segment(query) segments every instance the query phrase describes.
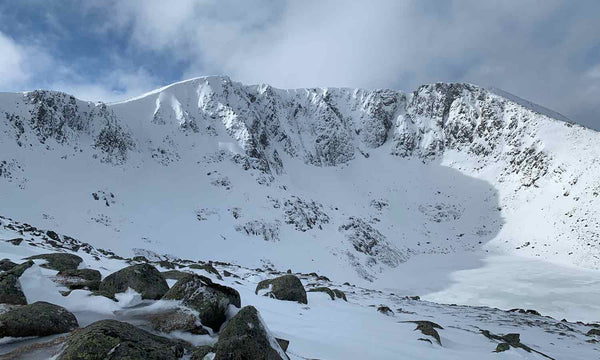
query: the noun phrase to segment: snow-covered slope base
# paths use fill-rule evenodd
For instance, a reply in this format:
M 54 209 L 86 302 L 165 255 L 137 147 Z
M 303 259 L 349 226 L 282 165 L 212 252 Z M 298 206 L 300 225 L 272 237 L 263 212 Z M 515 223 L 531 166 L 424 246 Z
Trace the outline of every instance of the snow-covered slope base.
M 109 105 L 83 102 L 65 94 L 48 91 L 0 95 L 0 214 L 71 234 L 96 246 L 128 254 L 166 253 L 176 257 L 229 261 L 250 267 L 264 266 L 307 272 L 317 271 L 339 281 L 353 281 L 364 284 L 387 277 L 414 256 L 426 254 L 485 253 L 515 254 L 595 269 L 599 268 L 600 195 L 598 132 L 550 118 L 535 107 L 469 84 L 437 84 L 423 86 L 409 94 L 388 90 L 332 89 L 279 90 L 266 85 L 247 86 L 222 77 L 205 77 L 171 85 L 128 101 Z M 393 279 L 381 286 L 394 287 Z
M 300 278 L 307 290 L 325 286 L 344 291 L 348 301 L 330 299 L 326 293 L 308 291 L 308 305 L 279 300 L 255 294 L 256 285 L 259 281 L 284 274 L 273 269 L 252 269 L 229 263 L 211 263 L 219 274 L 188 266 L 194 262 L 187 259 L 168 259 L 162 255 L 148 260 L 162 272 L 181 266 L 180 271 L 193 272 L 210 278 L 215 282 L 235 288 L 241 294 L 242 306 L 253 305 L 259 310 L 273 336 L 289 340 L 287 354 L 291 360 L 314 359 L 458 359 L 462 360 L 499 359 L 597 359 L 600 352 L 594 332 L 598 332 L 600 325 L 568 322 L 532 313 L 509 312 L 487 307 L 475 307 L 438 304 L 420 300 L 412 294 L 374 290 L 347 283 L 341 284 L 316 274 L 293 273 Z M 73 290 L 65 296 L 60 294 L 68 289 L 56 283 L 57 271 L 43 267 L 44 260 L 35 260 L 35 264 L 25 271 L 18 281 L 28 302 L 45 301 L 62 306 L 73 313 L 82 328 L 100 319 L 116 319 L 140 325 L 140 314 L 149 314 L 174 305 L 164 300 L 154 301 L 140 300 L 140 295 L 130 290 L 116 295 L 117 302 L 101 296 L 93 296 L 85 289 Z M 26 257 L 58 251 L 79 255 L 83 260 L 78 269 L 98 269 L 104 278 L 119 269 L 143 260 L 126 259 L 63 235 L 0 217 L 0 258 L 8 258 L 16 263 L 22 263 Z M 61 352 L 64 339 L 49 336 L 38 338 L 0 338 L 0 356 L 10 352 L 9 359 L 47 359 Z M 161 336 L 180 338 L 196 345 L 212 344 L 216 343 L 216 335 L 197 335 L 179 332 L 163 333 L 157 332 Z M 517 333 L 520 344 L 498 353 L 493 352 L 502 341 L 494 338 Z M 439 344 L 434 335 L 423 333 L 415 329 L 418 321 L 429 321 L 441 326 L 436 330 L 439 337 Z

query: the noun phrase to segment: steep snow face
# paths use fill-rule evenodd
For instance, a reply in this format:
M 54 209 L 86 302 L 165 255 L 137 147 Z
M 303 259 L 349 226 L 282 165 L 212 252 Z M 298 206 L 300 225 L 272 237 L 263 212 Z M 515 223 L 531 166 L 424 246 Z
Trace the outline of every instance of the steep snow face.
M 63 93 L 41 91 L 22 94 L 0 94 L 0 213 L 67 232 L 96 245 L 122 251 L 145 249 L 181 257 L 231 261 L 248 266 L 267 265 L 310 272 L 316 271 L 340 278 L 373 281 L 417 254 L 441 254 L 479 250 L 521 254 L 593 268 L 600 266 L 598 224 L 600 183 L 597 171 L 599 133 L 551 118 L 537 108 L 469 84 L 428 84 L 409 94 L 391 90 L 317 89 L 280 90 L 266 85 L 245 86 L 226 77 L 203 77 L 171 85 L 131 100 L 108 105 L 83 102 Z

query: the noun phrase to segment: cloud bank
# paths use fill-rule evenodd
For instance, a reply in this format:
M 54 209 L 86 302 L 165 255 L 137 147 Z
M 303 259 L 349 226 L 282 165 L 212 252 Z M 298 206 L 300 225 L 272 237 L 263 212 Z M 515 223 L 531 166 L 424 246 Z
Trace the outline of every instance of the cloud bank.
M 89 59 L 82 53 L 76 64 L 63 56 L 58 58 L 56 48 L 64 47 L 64 36 L 76 37 L 77 24 L 69 24 L 55 7 L 34 1 L 30 5 L 43 7 L 60 35 L 47 41 L 48 46 L 34 44 L 47 54 L 47 61 L 64 74 L 48 83 L 86 97 L 95 96 L 106 101 L 126 97 L 164 84 L 194 76 L 223 73 L 245 83 L 266 83 L 285 88 L 332 86 L 377 88 L 382 87 L 411 90 L 422 84 L 441 81 L 464 82 L 497 87 L 560 112 L 578 122 L 596 129 L 600 129 L 600 41 L 599 2 L 595 1 L 425 1 L 266 1 L 202 1 L 182 0 L 174 2 L 151 0 L 107 1 L 86 3 L 73 0 L 73 7 L 78 11 L 69 18 L 81 18 L 85 28 L 86 40 L 98 41 L 105 51 Z M 7 48 L 13 52 L 0 52 L 0 67 L 14 69 L 1 84 L 0 90 L 18 90 L 19 85 L 35 87 L 40 82 L 38 74 L 49 65 L 27 65 L 23 54 L 28 38 L 18 38 L 0 25 L 0 50 Z M 35 36 L 35 27 L 29 31 Z

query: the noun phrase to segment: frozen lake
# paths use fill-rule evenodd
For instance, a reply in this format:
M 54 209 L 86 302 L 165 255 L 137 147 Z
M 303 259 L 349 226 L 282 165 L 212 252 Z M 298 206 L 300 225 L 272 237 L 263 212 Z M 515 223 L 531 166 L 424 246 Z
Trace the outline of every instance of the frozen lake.
M 570 321 L 600 322 L 600 271 L 567 266 L 524 257 L 503 255 L 491 255 L 483 253 L 465 253 L 452 255 L 423 255 L 414 257 L 394 271 L 377 282 L 377 286 L 407 294 L 420 295 L 422 299 L 434 302 L 493 307 L 503 309 L 520 308 L 537 310 L 543 315 L 548 315 L 560 320 L 564 318 Z

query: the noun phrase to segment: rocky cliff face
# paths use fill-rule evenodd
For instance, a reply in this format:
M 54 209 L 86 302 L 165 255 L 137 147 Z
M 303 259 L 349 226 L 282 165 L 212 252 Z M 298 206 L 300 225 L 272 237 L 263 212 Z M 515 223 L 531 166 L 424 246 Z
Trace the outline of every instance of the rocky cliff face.
M 319 248 L 305 253 L 322 252 L 345 259 L 364 278 L 370 278 L 416 253 L 444 252 L 488 247 L 592 267 L 598 267 L 599 226 L 597 198 L 600 186 L 594 169 L 599 157 L 597 132 L 551 118 L 539 108 L 530 108 L 508 98 L 471 84 L 427 84 L 410 93 L 388 90 L 340 89 L 336 88 L 284 90 L 265 85 L 246 86 L 224 77 L 205 77 L 174 84 L 128 101 L 112 104 L 82 102 L 67 94 L 40 90 L 23 94 L 0 94 L 0 151 L 0 181 L 5 181 L 2 192 L 9 199 L 0 210 L 9 216 L 32 218 L 54 217 L 55 225 L 81 223 L 80 237 L 107 238 L 136 247 L 166 236 L 131 213 L 142 208 L 166 209 L 164 214 L 152 214 L 152 222 L 165 221 L 186 236 L 201 230 L 207 239 L 232 239 L 237 245 L 241 237 L 264 239 L 260 251 L 271 251 L 279 240 L 289 239 L 284 251 L 291 253 L 296 243 Z M 80 199 L 86 191 L 114 193 L 124 198 L 108 211 Z M 42 181 L 43 173 L 67 184 L 78 181 L 78 193 Z M 28 210 L 10 203 L 30 200 L 33 195 L 41 208 Z M 460 210 L 446 217 L 447 209 L 465 209 L 468 201 L 475 201 L 472 212 Z M 460 175 L 483 182 L 466 189 Z M 75 211 L 85 213 L 77 220 L 64 220 Z M 255 258 L 268 262 L 281 255 L 265 256 L 258 254 Z M 61 210 L 52 209 L 52 203 L 67 202 Z M 172 182 L 186 182 L 179 190 L 171 187 Z M 167 208 L 178 203 L 177 213 L 169 214 Z

